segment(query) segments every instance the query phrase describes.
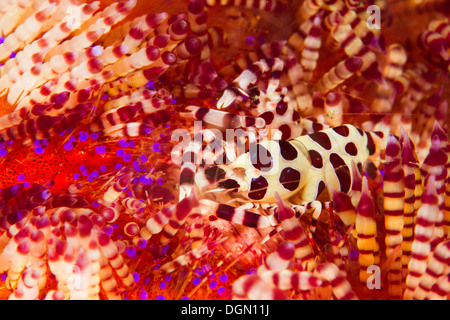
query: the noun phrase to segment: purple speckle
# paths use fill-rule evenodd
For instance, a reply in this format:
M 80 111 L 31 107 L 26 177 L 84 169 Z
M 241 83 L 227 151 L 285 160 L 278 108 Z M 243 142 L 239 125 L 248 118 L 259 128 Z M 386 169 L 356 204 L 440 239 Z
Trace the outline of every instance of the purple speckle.
M 106 166 L 102 165 L 100 168 L 100 171 L 105 172 L 107 170 Z
M 92 133 L 91 136 L 92 139 L 96 140 L 98 137 L 98 133 Z
M 79 180 L 80 178 L 80 174 L 76 173 L 73 175 L 73 179 L 75 180 Z
M 166 274 L 164 278 L 165 281 L 168 282 L 171 280 L 171 275 L 170 274 Z
M 34 150 L 36 154 L 40 155 L 44 153 L 45 149 L 44 149 L 40 147 L 36 147 Z
M 104 146 L 98 146 L 95 148 L 95 152 L 100 155 L 106 154 L 106 147 Z
M 220 282 L 224 283 L 228 281 L 228 275 L 226 274 L 222 274 L 224 275 L 220 275 L 219 278 Z
M 99 204 L 97 200 L 94 200 L 92 203 L 93 207 L 99 207 L 100 204 Z
M 165 297 L 161 295 L 157 295 L 156 300 L 165 300 Z
M 134 257 L 136 254 L 136 248 L 134 246 L 130 246 L 125 249 L 125 254 L 129 257 Z
M 0 44 L 4 44 L 3 43 L 5 39 L 5 37 L 1 36 L 0 39 Z M 4 281 L 3 279 L 2 281 Z
M 138 249 L 144 249 L 147 245 L 147 241 L 144 239 L 139 239 L 136 245 Z
M 83 142 L 87 140 L 89 138 L 89 134 L 87 132 L 81 131 L 79 135 L 79 141 Z
M 21 182 L 25 180 L 25 176 L 23 174 L 19 174 L 18 178 L 16 179 L 20 182 Z
M 132 155 L 129 153 L 125 154 L 125 155 L 123 159 L 125 162 L 130 162 L 132 159 Z
M 217 281 L 214 280 L 210 282 L 209 287 L 211 289 L 215 289 L 217 286 Z
M 140 279 L 140 277 L 138 273 L 136 272 L 134 272 L 133 275 L 134 282 L 138 282 Z
M 2 149 L 1 151 L 0 149 L 0 157 L 5 157 L 7 154 L 7 150 L 6 149 Z
M 146 162 L 148 160 L 147 155 L 146 157 L 143 153 L 140 157 L 140 159 L 142 162 Z
M 349 257 L 351 260 L 355 260 L 358 259 L 358 255 L 359 255 L 357 250 L 352 250 L 351 252 L 350 250 Z
M 185 296 L 180 299 L 182 300 L 190 300 L 190 298 L 186 296 Z
M 161 151 L 161 147 L 159 143 L 154 143 L 153 146 L 153 151 L 155 152 L 159 152 Z
M 105 226 L 104 226 L 103 230 L 106 234 L 110 236 L 113 232 L 114 231 L 112 226 L 108 225 L 107 225 Z
M 245 41 L 246 43 L 246 45 L 250 46 L 255 45 L 256 41 L 256 38 L 254 36 L 251 36 L 247 37 Z
M 152 90 L 155 90 L 155 85 L 153 81 L 148 81 L 146 84 L 147 87 Z
M 122 168 L 122 164 L 118 163 L 120 164 L 116 164 L 115 169 L 121 169 Z
M 162 186 L 164 184 L 164 180 L 162 178 L 158 178 L 157 180 L 157 184 L 160 186 Z
M 194 286 L 197 286 L 200 282 L 201 281 L 200 278 L 197 277 L 192 280 L 194 281 L 192 281 Z
M 73 145 L 72 142 L 68 141 L 70 142 L 66 142 L 64 145 L 64 149 L 67 151 L 71 151 L 73 149 Z
M 116 151 L 116 155 L 120 157 L 124 157 L 125 155 L 125 151 L 123 149 L 119 149 Z
M 125 148 L 129 146 L 129 144 L 125 139 L 121 139 L 118 143 L 119 146 Z
M 31 185 L 30 184 L 29 182 L 24 182 L 24 187 L 27 188 Z
M 220 287 L 219 287 L 217 291 L 219 295 L 221 295 L 225 292 L 225 288 L 222 286 Z
M 144 290 L 142 290 L 139 295 L 140 300 L 147 300 L 148 298 L 148 293 Z
M 159 285 L 160 288 L 164 290 L 165 288 L 166 290 L 167 286 L 165 282 L 166 281 L 162 281 Z
M 12 54 L 11 52 L 10 59 L 14 59 L 15 58 L 17 53 L 15 52 L 13 52 Z

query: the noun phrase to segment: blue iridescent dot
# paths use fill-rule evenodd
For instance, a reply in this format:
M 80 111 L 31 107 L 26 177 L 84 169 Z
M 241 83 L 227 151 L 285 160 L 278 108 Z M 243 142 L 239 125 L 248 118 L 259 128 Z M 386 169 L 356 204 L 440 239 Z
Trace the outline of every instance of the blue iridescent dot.
M 359 259 L 358 258 L 359 254 L 357 250 L 351 250 L 349 254 L 349 258 L 353 260 Z
M 100 168 L 100 171 L 105 172 L 107 170 L 106 166 L 102 165 Z
M 166 283 L 163 281 L 159 284 L 159 287 L 162 289 L 166 289 L 167 287 Z
M 7 150 L 6 149 L 2 149 L 1 151 L 0 149 L 0 157 L 5 157 L 7 154 Z
M 140 159 L 142 162 L 146 162 L 148 160 L 147 155 L 146 157 L 143 153 L 140 157 Z
M 1 36 L 0 39 L 0 44 L 4 44 L 3 43 L 5 39 L 5 37 Z
M 25 176 L 23 174 L 19 174 L 18 178 L 16 179 L 20 182 L 21 182 L 25 180 Z
M 214 290 L 217 286 L 217 281 L 214 280 L 210 282 L 209 287 L 210 289 Z
M 7 275 L 6 273 L 5 273 L 1 275 L 1 281 L 6 281 Z
M 130 162 L 132 159 L 132 155 L 129 153 L 127 153 L 123 158 L 124 161 L 126 162 Z
M 87 140 L 89 138 L 89 134 L 87 132 L 81 131 L 79 135 L 79 141 L 83 142 Z
M 124 148 L 128 147 L 129 145 L 129 144 L 125 139 L 121 139 L 118 143 L 118 145 Z
M 99 207 L 100 204 L 99 203 L 97 200 L 94 200 L 92 203 L 93 207 Z
M 140 279 L 140 277 L 138 273 L 136 272 L 134 272 L 133 275 L 134 282 L 138 282 Z
M 219 278 L 220 282 L 224 283 L 228 281 L 228 275 L 226 274 L 222 274 L 224 275 L 220 275 Z
M 122 168 L 122 164 L 118 163 L 120 164 L 116 164 L 115 169 L 121 169 Z
M 68 141 L 70 142 L 66 142 L 64 145 L 64 149 L 67 151 L 71 151 L 73 149 L 73 145 L 72 142 Z
M 12 54 L 11 52 L 10 59 L 11 59 L 15 58 L 17 54 L 18 53 L 14 52 Z
M 148 179 L 144 176 L 142 176 L 139 178 L 139 182 L 143 184 L 147 184 L 145 183 L 148 182 Z
M 106 147 L 104 146 L 98 146 L 96 147 L 95 148 L 95 152 L 100 155 L 106 154 Z
M 103 227 L 103 231 L 108 235 L 110 235 L 108 236 L 112 235 L 113 231 L 114 231 L 112 226 L 108 225 L 107 225 Z
M 225 288 L 222 286 L 220 287 L 219 287 L 217 291 L 219 295 L 221 295 L 225 292 Z
M 165 300 L 165 297 L 161 295 L 157 295 L 156 300 Z
M 116 151 L 116 155 L 120 157 L 124 157 L 126 153 L 125 152 L 123 149 L 119 149 Z
M 45 149 L 44 149 L 40 147 L 36 147 L 34 150 L 36 154 L 41 155 L 44 153 Z
M 141 301 L 142 300 L 147 300 L 148 298 L 148 293 L 144 290 L 142 290 L 139 295 Z
M 84 175 L 85 177 L 89 175 L 89 173 L 86 169 L 86 171 L 83 171 L 82 173 L 83 177 Z
M 160 144 L 158 143 L 154 143 L 153 146 L 153 151 L 156 152 L 160 152 L 161 150 Z
M 126 248 L 125 251 L 126 255 L 129 257 L 134 257 L 136 253 L 136 248 L 132 246 L 130 246 Z
M 79 180 L 80 178 L 80 174 L 76 173 L 73 175 L 73 179 L 75 180 Z
M 155 85 L 153 81 L 148 81 L 146 84 L 147 87 L 152 90 L 155 90 Z
M 79 169 L 81 172 L 82 170 L 82 172 L 87 170 L 86 166 L 85 165 L 81 165 Z
M 201 281 L 200 278 L 197 277 L 192 280 L 194 281 L 192 281 L 194 286 L 197 286 L 200 282 Z

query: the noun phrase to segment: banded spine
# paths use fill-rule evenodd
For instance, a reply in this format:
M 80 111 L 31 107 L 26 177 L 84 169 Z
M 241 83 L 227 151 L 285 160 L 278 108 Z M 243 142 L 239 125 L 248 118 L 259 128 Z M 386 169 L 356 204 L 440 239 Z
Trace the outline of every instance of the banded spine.
M 405 201 L 404 182 L 404 175 L 401 163 L 401 146 L 397 139 L 393 135 L 389 135 L 386 150 L 385 175 L 384 173 L 383 192 L 384 200 L 383 200 L 386 235 L 385 239 L 386 245 L 386 256 L 391 257 L 395 252 L 397 247 L 401 247 L 403 241 L 402 232 L 404 225 L 404 205 Z M 389 293 L 392 298 L 399 299 L 402 297 L 402 265 L 401 260 L 402 254 L 400 253 L 394 260 L 388 273 L 388 277 Z

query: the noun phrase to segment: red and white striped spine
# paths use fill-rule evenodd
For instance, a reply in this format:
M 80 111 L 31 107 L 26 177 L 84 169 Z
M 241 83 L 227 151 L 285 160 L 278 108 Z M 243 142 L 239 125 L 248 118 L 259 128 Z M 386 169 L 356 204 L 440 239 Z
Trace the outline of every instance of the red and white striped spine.
M 420 277 L 426 272 L 427 260 L 431 250 L 431 241 L 434 231 L 434 227 L 439 215 L 438 199 L 434 183 L 435 178 L 432 174 L 429 178 L 422 197 L 422 204 L 417 214 L 414 232 L 415 237 L 411 247 L 412 256 L 408 266 L 408 275 L 406 279 L 406 289 L 404 293 L 404 299 L 411 299 L 414 291 L 417 287 L 420 281 Z
M 363 186 L 361 198 L 356 210 L 355 228 L 358 236 L 357 241 L 357 245 L 359 254 L 360 276 L 360 281 L 363 286 L 365 286 L 370 275 L 367 271 L 369 267 L 376 264 L 376 256 L 379 247 L 376 241 L 377 227 L 375 217 L 375 210 L 373 198 L 368 187 L 367 177 L 363 177 Z
M 439 277 L 443 276 L 446 272 L 450 263 L 450 240 L 438 244 L 433 252 L 429 258 L 427 262 L 427 267 L 424 274 L 423 274 L 417 287 L 414 291 L 412 298 L 416 300 L 424 300 L 430 293 L 433 286 L 437 281 Z
M 405 200 L 404 183 L 404 175 L 401 163 L 401 146 L 397 139 L 391 133 L 388 137 L 386 149 L 385 174 L 384 173 L 383 192 L 384 200 L 383 200 L 386 235 L 385 239 L 386 245 L 386 256 L 391 257 L 396 251 L 396 247 L 401 247 L 403 241 L 402 232 L 404 225 L 404 204 Z M 401 252 L 394 260 L 388 273 L 389 295 L 396 300 L 402 298 L 402 273 Z
M 349 282 L 343 273 L 341 272 L 337 266 L 331 263 L 327 263 L 325 264 L 321 264 L 317 266 L 316 271 L 318 274 L 318 276 L 328 282 L 332 289 L 333 294 L 337 300 L 356 300 L 358 299 Z

